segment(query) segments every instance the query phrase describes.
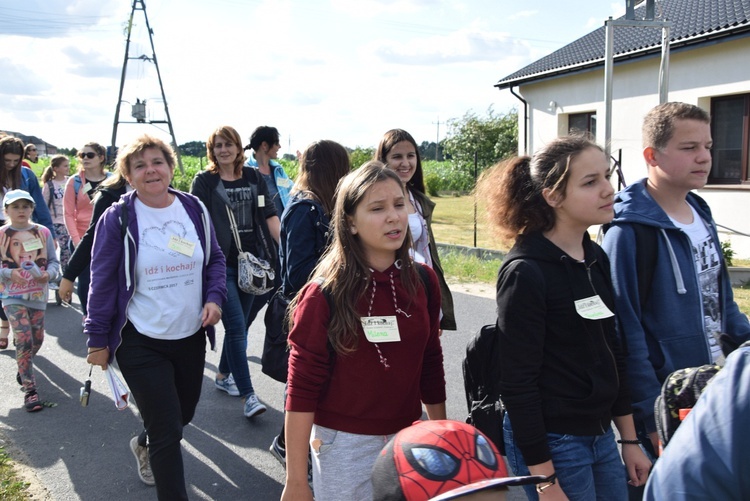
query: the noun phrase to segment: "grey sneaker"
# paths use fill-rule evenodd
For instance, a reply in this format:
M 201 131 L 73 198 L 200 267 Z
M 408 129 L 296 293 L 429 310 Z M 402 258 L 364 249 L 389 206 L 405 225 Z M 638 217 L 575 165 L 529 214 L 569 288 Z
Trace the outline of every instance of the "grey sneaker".
M 279 436 L 276 436 L 273 440 L 272 444 L 269 448 L 269 450 L 274 457 L 285 467 L 286 463 L 285 454 L 286 452 L 284 447 L 280 446 L 279 441 Z
M 138 443 L 138 436 L 131 438 L 130 447 L 136 459 L 138 476 L 144 484 L 152 486 L 156 484 L 153 475 L 150 465 L 149 455 L 147 447 L 141 446 Z
M 225 392 L 231 396 L 240 396 L 240 393 L 237 387 L 232 374 L 220 380 L 217 376 L 215 379 L 215 385 L 217 389 Z
M 251 418 L 257 415 L 261 414 L 267 410 L 266 406 L 259 402 L 257 397 L 253 392 L 246 397 L 244 407 L 244 414 L 246 418 Z

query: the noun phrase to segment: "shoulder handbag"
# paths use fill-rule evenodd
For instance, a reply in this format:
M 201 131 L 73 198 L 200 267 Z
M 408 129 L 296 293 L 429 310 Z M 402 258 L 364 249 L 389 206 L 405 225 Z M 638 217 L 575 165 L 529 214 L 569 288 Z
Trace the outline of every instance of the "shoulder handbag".
M 238 287 L 244 292 L 255 295 L 262 295 L 271 290 L 274 286 L 275 272 L 272 264 L 265 260 L 258 258 L 251 253 L 242 250 L 239 234 L 237 228 L 236 222 L 230 207 L 226 206 L 230 224 L 238 251 Z M 259 225 L 258 230 L 267 254 L 270 255 L 262 229 Z

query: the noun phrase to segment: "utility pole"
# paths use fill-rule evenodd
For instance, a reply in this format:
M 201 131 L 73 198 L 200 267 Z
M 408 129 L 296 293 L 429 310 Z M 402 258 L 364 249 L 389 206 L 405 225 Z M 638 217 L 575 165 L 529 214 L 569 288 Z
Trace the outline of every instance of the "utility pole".
M 438 115 L 437 122 L 432 123 L 437 125 L 436 141 L 435 156 L 435 160 L 439 162 L 439 132 L 440 122 L 441 123 Z
M 110 151 L 108 161 L 114 160 L 116 149 L 116 141 L 118 124 L 122 123 L 139 124 L 145 123 L 152 124 L 167 124 L 172 141 L 172 146 L 176 154 L 180 171 L 184 172 L 179 151 L 170 116 L 161 76 L 155 52 L 153 37 L 153 31 L 150 26 L 146 12 L 146 8 L 143 0 L 133 0 L 132 8 L 127 27 L 127 37 L 118 98 L 114 120 Z M 155 67 L 163 101 L 166 120 L 148 120 L 146 112 L 146 99 L 136 98 L 136 105 L 122 100 L 128 61 L 132 59 L 152 62 Z M 137 10 L 143 12 L 152 52 L 151 58 L 144 54 L 137 57 L 130 57 L 129 53 L 134 15 Z M 131 116 L 136 120 L 133 122 L 120 121 L 120 109 L 123 102 L 131 104 Z

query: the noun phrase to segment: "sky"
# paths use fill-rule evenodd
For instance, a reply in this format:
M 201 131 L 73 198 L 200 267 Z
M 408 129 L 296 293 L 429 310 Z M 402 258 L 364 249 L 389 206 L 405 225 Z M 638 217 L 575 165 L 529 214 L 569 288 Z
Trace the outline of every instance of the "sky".
M 607 17 L 623 15 L 626 1 L 590 0 L 349 0 L 209 0 L 2 0 L 0 18 L 0 129 L 36 136 L 57 147 L 78 148 L 91 141 L 110 146 L 116 121 L 118 147 L 143 132 L 170 139 L 167 123 L 132 124 L 131 105 L 145 99 L 148 122 L 167 120 L 153 55 L 157 61 L 177 144 L 206 140 L 213 129 L 226 124 L 236 128 L 246 144 L 257 125 L 276 126 L 281 134 L 281 153 L 293 153 L 318 139 L 332 139 L 347 147 L 376 147 L 384 132 L 395 127 L 409 131 L 418 143 L 445 139 L 449 121 L 471 113 L 485 117 L 489 108 L 504 114 L 521 103 L 508 91 L 492 87 L 498 80 L 603 25 Z M 132 11 L 133 19 L 119 118 L 115 116 L 126 53 L 127 25 Z M 146 27 L 146 15 L 153 34 L 153 51 Z

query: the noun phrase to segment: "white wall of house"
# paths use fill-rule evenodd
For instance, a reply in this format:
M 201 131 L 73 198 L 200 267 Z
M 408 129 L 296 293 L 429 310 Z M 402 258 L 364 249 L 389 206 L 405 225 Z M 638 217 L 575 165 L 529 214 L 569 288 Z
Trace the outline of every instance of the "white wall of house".
M 746 64 L 750 46 L 750 37 L 674 52 L 670 56 L 669 101 L 682 101 L 698 105 L 709 111 L 712 97 L 750 92 L 750 65 Z M 568 115 L 575 113 L 597 112 L 597 142 L 604 144 L 604 71 L 600 68 L 521 86 L 519 92 L 529 104 L 529 152 L 536 151 L 551 139 L 568 132 Z M 643 116 L 658 103 L 658 68 L 661 60 L 658 55 L 647 59 L 619 64 L 614 67 L 611 151 L 615 157 L 621 149 L 624 179 L 629 183 L 646 176 L 646 169 L 641 153 L 641 124 Z M 750 186 L 734 186 L 710 187 L 697 192 L 709 202 L 716 222 L 750 235 L 750 219 L 743 209 L 750 209 Z M 750 258 L 750 237 L 722 234 L 721 238 L 730 240 L 737 257 Z M 522 135 L 519 139 L 519 153 L 523 153 L 524 140 Z M 519 131 L 524 129 L 522 111 L 519 115 Z

